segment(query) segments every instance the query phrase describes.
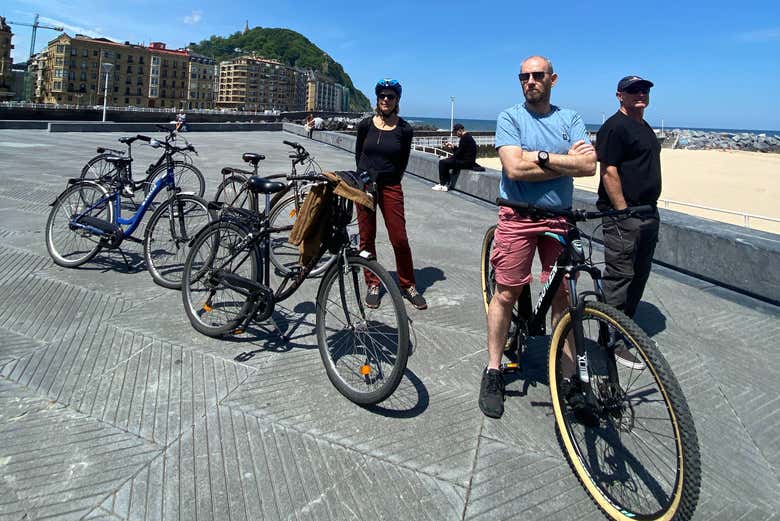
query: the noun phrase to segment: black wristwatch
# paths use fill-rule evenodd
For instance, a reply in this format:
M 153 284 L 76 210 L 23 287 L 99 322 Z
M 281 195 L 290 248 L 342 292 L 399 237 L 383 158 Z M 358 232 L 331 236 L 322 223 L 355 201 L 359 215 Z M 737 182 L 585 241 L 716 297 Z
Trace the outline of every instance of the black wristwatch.
M 538 163 L 540 167 L 545 167 L 547 164 L 549 160 L 549 153 L 546 151 L 539 151 L 538 154 Z

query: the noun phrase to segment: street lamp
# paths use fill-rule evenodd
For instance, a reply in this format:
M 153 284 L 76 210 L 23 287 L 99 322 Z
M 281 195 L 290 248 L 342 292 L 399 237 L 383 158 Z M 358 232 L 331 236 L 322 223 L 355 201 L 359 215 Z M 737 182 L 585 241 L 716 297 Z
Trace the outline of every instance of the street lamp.
M 103 111 L 102 116 L 102 121 L 105 122 L 106 120 L 107 91 L 108 85 L 109 74 L 113 68 L 113 64 L 105 62 L 101 64 L 101 66 L 105 74 L 104 95 Z
M 454 122 L 454 102 L 455 98 L 456 97 L 452 96 L 450 97 L 451 103 L 451 115 L 450 134 L 450 138 L 452 138 L 453 134 L 452 135 L 452 130 Z

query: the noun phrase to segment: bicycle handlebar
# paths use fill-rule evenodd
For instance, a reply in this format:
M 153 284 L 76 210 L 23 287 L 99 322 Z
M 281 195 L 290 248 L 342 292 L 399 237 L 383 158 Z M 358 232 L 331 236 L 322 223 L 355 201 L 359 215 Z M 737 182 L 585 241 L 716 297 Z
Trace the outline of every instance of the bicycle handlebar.
M 651 205 L 645 205 L 633 207 L 628 207 L 622 210 L 592 211 L 588 211 L 580 209 L 570 210 L 563 210 L 544 208 L 539 207 L 523 202 L 512 201 L 502 198 L 496 198 L 496 205 L 509 207 L 514 209 L 521 213 L 534 217 L 563 217 L 575 221 L 582 221 L 604 217 L 608 217 L 624 215 L 633 216 L 651 214 L 655 212 L 655 207 Z
M 166 150 L 168 150 L 173 153 L 192 152 L 196 154 L 198 153 L 192 144 L 188 144 L 184 147 L 178 147 L 173 145 L 166 141 L 160 141 L 147 136 L 142 135 L 138 134 L 135 139 L 146 142 L 152 144 L 152 141 L 160 145 L 165 146 Z

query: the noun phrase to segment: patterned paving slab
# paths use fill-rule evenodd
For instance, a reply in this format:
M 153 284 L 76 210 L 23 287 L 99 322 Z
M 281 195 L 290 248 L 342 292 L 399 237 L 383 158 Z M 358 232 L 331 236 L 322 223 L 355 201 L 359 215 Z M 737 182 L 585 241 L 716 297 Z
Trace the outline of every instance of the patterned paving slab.
M 372 519 L 453 519 L 459 517 L 463 508 L 463 489 L 433 478 L 397 467 L 310 435 L 263 422 L 257 418 L 226 407 L 220 407 L 208 414 L 205 422 L 198 424 L 133 479 L 101 504 L 99 513 L 122 519 L 223 519 L 230 520 L 275 519 L 347 520 Z
M 0 447 L 0 464 L 3 486 L 14 494 L 4 497 L 0 504 L 0 516 L 19 519 L 78 518 L 88 513 L 159 453 L 161 448 L 53 402 L 37 396 L 20 386 L 0 380 L 0 437 L 4 442 Z

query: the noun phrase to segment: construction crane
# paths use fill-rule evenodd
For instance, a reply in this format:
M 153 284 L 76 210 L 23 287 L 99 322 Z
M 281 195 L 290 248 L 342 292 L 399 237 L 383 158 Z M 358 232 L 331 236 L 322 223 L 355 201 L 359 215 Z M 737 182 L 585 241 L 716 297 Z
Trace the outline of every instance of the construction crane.
M 9 21 L 7 23 L 15 25 L 21 25 L 33 27 L 32 28 L 31 44 L 29 58 L 32 58 L 34 54 L 35 45 L 37 30 L 38 28 L 54 30 L 60 32 L 64 31 L 64 27 L 59 27 L 43 25 L 39 24 L 39 14 L 36 14 L 33 24 L 19 22 L 15 22 Z

